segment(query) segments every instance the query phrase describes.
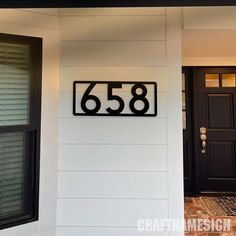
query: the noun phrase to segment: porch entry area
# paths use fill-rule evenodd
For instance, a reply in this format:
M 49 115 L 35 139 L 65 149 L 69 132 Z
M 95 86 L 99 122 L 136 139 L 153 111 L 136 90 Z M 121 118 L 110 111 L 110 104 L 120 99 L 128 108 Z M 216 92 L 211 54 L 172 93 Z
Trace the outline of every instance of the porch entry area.
M 183 119 L 184 153 L 184 173 L 185 191 L 188 193 L 193 193 L 197 194 L 215 192 L 236 192 L 236 158 L 235 153 L 236 131 L 235 127 L 236 119 L 236 67 L 184 67 L 182 79 L 183 81 L 182 91 L 183 99 Z
M 236 132 L 235 126 L 236 122 L 236 67 L 183 67 L 182 74 L 182 110 L 183 120 L 184 166 L 185 207 L 185 219 L 197 218 L 204 219 L 225 218 L 231 220 L 231 230 L 227 235 L 235 235 L 236 225 L 236 158 L 235 154 Z M 205 233 L 197 232 L 196 235 L 221 235 L 220 233 L 212 232 Z M 185 235 L 190 235 L 187 231 Z

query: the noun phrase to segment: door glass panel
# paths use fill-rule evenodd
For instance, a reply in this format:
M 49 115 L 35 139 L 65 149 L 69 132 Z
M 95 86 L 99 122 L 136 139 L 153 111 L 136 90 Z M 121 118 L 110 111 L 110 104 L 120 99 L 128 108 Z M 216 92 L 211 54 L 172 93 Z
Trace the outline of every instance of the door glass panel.
M 235 87 L 235 74 L 222 74 L 222 87 Z
M 182 111 L 182 125 L 183 129 L 186 129 L 186 111 Z
M 186 110 L 186 96 L 185 92 L 182 92 L 182 110 Z
M 186 90 L 185 89 L 185 75 L 186 74 L 182 73 L 182 91 Z
M 219 87 L 220 83 L 219 82 L 219 74 L 205 74 L 205 86 L 208 87 Z

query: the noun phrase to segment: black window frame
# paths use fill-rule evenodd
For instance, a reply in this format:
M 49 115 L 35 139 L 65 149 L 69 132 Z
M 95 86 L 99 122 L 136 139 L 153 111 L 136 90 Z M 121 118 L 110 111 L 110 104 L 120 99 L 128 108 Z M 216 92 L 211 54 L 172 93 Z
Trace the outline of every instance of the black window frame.
M 11 227 L 36 221 L 38 220 L 39 198 L 39 185 L 40 163 L 40 137 L 41 115 L 41 101 L 42 79 L 42 39 L 35 37 L 6 34 L 0 33 L 0 42 L 28 45 L 30 48 L 30 75 L 29 118 L 29 124 L 25 125 L 4 126 L 0 126 L 0 133 L 25 132 L 25 160 L 24 177 L 27 181 L 24 182 L 23 194 L 24 196 L 23 200 L 25 209 L 21 214 L 19 214 L 0 219 L 0 230 Z

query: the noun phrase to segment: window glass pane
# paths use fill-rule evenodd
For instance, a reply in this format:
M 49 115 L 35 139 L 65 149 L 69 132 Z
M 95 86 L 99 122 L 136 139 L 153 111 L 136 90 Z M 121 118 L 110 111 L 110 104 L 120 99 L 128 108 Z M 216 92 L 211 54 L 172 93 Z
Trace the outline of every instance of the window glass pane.
M 186 74 L 182 73 L 182 91 L 186 90 L 185 89 L 185 75 Z
M 29 97 L 30 89 L 29 91 L 30 71 L 30 47 L 26 45 L 2 43 L 0 41 L 0 126 L 19 125 L 24 125 L 29 123 Z
M 182 92 L 182 110 L 186 110 L 186 93 L 184 92 Z
M 182 125 L 183 129 L 186 129 L 186 113 L 184 110 L 182 113 Z
M 219 87 L 219 74 L 205 74 L 205 86 L 208 87 Z
M 235 74 L 222 74 L 222 87 L 235 87 Z
M 1 133 L 0 136 L 0 197 L 0 217 L 2 218 L 21 213 L 23 209 L 23 174 L 24 172 L 23 167 L 25 152 L 25 137 L 24 133 Z

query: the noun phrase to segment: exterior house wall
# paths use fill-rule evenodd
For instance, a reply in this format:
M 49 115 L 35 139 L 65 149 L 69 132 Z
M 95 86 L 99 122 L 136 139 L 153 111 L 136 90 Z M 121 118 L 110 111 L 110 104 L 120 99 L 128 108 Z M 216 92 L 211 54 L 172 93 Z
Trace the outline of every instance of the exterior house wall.
M 1 230 L 0 235 L 5 236 L 55 236 L 56 214 L 57 180 L 58 139 L 58 106 L 59 64 L 59 37 L 58 10 L 45 10 L 39 9 L 36 11 L 28 9 L 29 10 L 5 10 L 0 10 L 0 32 L 3 33 L 39 37 L 43 38 L 43 60 L 42 83 L 42 100 L 41 121 L 41 125 L 40 174 L 40 185 L 39 208 L 39 221 L 18 226 L 7 229 Z
M 58 24 L 58 13 L 56 9 L 0 10 L 0 32 L 4 33 L 43 37 L 43 76 L 42 99 L 41 155 L 39 221 L 0 231 L 2 236 L 46 236 L 83 235 L 87 236 L 100 235 L 133 236 L 137 234 L 137 219 L 142 218 L 183 218 L 183 177 L 181 110 L 181 8 L 118 8 L 114 9 L 61 9 L 59 16 L 60 24 Z M 158 117 L 143 117 L 72 117 L 72 85 L 74 80 L 143 81 L 156 81 L 158 86 Z M 159 235 L 182 235 L 184 232 L 160 232 Z M 60 61 L 60 89 L 58 85 L 59 59 Z M 58 142 L 59 144 L 59 165 L 57 161 Z M 142 235 L 153 235 L 157 233 L 146 232 Z M 60 90 L 60 102 L 57 98 Z M 59 57 L 59 42 L 61 52 Z M 59 117 L 57 110 L 59 104 Z
M 137 235 L 137 219 L 142 218 L 183 218 L 182 137 L 181 114 L 181 10 L 177 8 L 128 8 L 118 9 L 60 9 L 61 48 L 60 77 L 59 141 L 58 199 L 57 218 L 57 236 L 73 235 L 103 235 L 132 236 Z M 156 81 L 158 86 L 158 116 L 149 118 L 145 117 L 73 117 L 72 112 L 72 89 L 74 80 L 141 81 Z M 167 235 L 167 232 L 162 232 L 158 235 Z M 182 235 L 181 231 L 172 235 Z M 150 231 L 142 235 L 150 235 Z

